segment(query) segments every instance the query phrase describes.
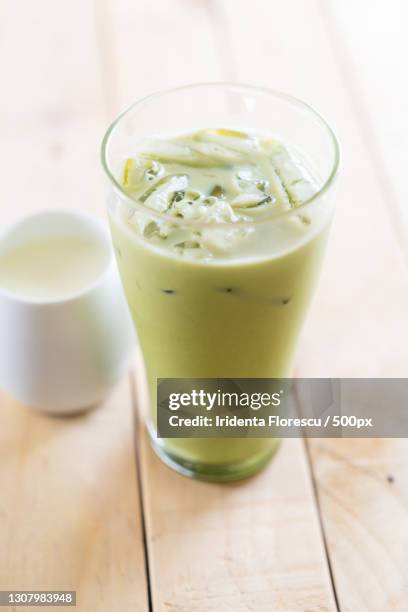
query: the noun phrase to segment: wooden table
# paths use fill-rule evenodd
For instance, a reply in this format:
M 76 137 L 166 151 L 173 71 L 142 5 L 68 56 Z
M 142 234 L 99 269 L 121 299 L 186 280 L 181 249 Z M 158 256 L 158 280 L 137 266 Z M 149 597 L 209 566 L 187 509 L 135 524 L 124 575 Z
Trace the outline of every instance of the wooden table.
M 408 90 L 406 78 L 408 4 L 402 0 L 355 0 L 93 0 L 0 0 L 1 150 L 1 214 L 3 222 L 43 207 L 76 206 L 104 215 L 105 182 L 99 167 L 98 151 L 104 128 L 120 109 L 153 90 L 199 80 L 239 80 L 287 91 L 314 104 L 334 124 L 343 146 L 343 171 L 338 186 L 338 209 L 321 283 L 299 347 L 297 374 L 304 376 L 408 376 L 408 312 L 406 228 L 408 221 Z M 4 395 L 0 395 L 0 589 L 75 589 L 80 612 L 324 612 L 402 612 L 408 610 L 408 445 L 406 440 L 286 440 L 271 466 L 248 482 L 225 486 L 190 481 L 170 471 L 155 458 L 135 417 L 138 401 L 133 374 L 121 383 L 101 409 L 80 418 L 61 420 L 36 415 Z

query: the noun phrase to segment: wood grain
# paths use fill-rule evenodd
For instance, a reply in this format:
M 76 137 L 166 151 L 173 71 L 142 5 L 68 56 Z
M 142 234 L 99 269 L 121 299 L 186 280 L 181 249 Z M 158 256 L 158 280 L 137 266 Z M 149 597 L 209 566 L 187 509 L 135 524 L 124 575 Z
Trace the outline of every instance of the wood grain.
M 17 3 L 6 0 L 1 4 L 2 16 L 0 43 L 0 70 L 3 94 L 0 100 L 1 157 L 2 195 L 0 206 L 3 223 L 40 209 L 59 207 L 86 209 L 104 215 L 105 190 L 98 161 L 100 144 L 107 121 L 106 108 L 97 46 L 92 2 L 76 0 L 69 2 L 45 0 L 34 6 L 30 0 L 23 0 Z
M 408 284 L 405 254 L 406 193 L 405 176 L 407 141 L 404 20 L 407 10 L 403 1 L 370 3 L 369 19 L 365 3 L 339 3 L 334 0 L 178 0 L 86 0 L 0 2 L 0 68 L 4 93 L 0 100 L 1 222 L 47 207 L 79 207 L 103 214 L 105 185 L 98 161 L 99 144 L 108 121 L 134 100 L 155 90 L 201 80 L 236 79 L 287 91 L 312 103 L 333 123 L 343 146 L 343 171 L 337 187 L 338 209 L 319 290 L 301 340 L 297 372 L 303 376 L 407 376 Z M 153 612 L 317 612 L 336 610 L 326 551 L 332 570 L 339 608 L 344 612 L 404 612 L 407 598 L 407 442 L 403 440 L 347 440 L 309 441 L 306 452 L 300 440 L 285 441 L 274 462 L 255 479 L 230 486 L 212 485 L 185 480 L 162 465 L 150 449 L 142 427 L 137 438 Z M 99 411 L 75 419 L 55 420 L 29 412 L 5 396 L 0 395 L 0 588 L 76 588 L 79 611 L 148 610 L 148 596 L 128 382 L 124 381 Z
M 2 394 L 0 398 L 0 481 L 1 485 L 0 508 L 0 590 L 77 590 L 77 609 L 86 612 L 121 610 L 147 611 L 147 593 L 135 463 L 129 384 L 126 378 L 102 407 L 83 416 L 60 418 L 53 418 L 33 412 Z
M 408 84 L 406 76 L 406 58 L 408 54 L 408 43 L 405 31 L 408 15 L 408 7 L 405 2 L 395 1 L 388 4 L 377 0 L 370 4 L 369 18 L 364 3 L 339 3 L 334 0 L 327 2 L 320 0 L 321 12 L 326 21 L 327 29 L 331 34 L 333 49 L 336 55 L 339 68 L 344 74 L 350 89 L 350 94 L 380 181 L 382 193 L 393 213 L 395 233 L 408 257 L 408 222 L 406 169 L 408 164 L 408 123 L 407 119 L 408 97 Z
M 139 447 L 153 607 L 156 612 L 271 612 L 336 611 L 319 523 L 317 519 L 312 486 L 302 440 L 285 440 L 275 458 L 266 470 L 249 480 L 236 483 L 219 485 L 189 480 L 168 469 L 153 453 L 146 432 L 142 426 L 139 438 Z M 139 413 L 146 413 L 146 390 L 142 368 L 137 368 L 137 409 Z
M 340 608 L 344 612 L 383 612 L 387 611 L 406 612 L 408 592 L 408 558 L 406 550 L 406 543 L 408 536 L 408 465 L 407 440 L 370 439 L 362 440 L 339 440 L 313 441 L 311 448 L 313 466 Z
M 362 4 L 358 7 L 359 25 L 354 20 L 356 6 L 331 2 L 333 15 L 342 15 L 343 37 L 348 30 L 353 38 L 350 44 L 355 54 L 343 50 L 341 37 L 333 41 L 338 26 L 335 17 L 328 16 L 325 2 L 280 1 L 256 3 L 257 18 L 251 20 L 252 6 L 225 1 L 216 5 L 228 30 L 239 77 L 291 92 L 315 104 L 334 123 L 343 147 L 342 176 L 337 187 L 338 208 L 319 290 L 305 328 L 299 353 L 297 373 L 301 376 L 385 376 L 407 376 L 408 285 L 398 217 L 391 201 L 394 193 L 384 187 L 385 155 L 379 157 L 370 145 L 377 137 L 373 123 L 367 123 L 364 113 L 378 112 L 382 122 L 386 121 L 385 108 L 379 109 L 377 100 L 373 105 L 366 71 L 374 41 L 374 33 L 367 45 Z M 369 610 L 404 610 L 406 606 L 407 574 L 407 556 L 401 539 L 408 529 L 408 514 L 404 498 L 406 490 L 405 473 L 408 461 L 408 444 L 406 440 L 328 440 L 323 442 L 311 439 L 308 443 L 311 464 L 339 606 L 342 611 Z M 375 2 L 375 25 L 368 26 L 371 33 L 383 21 L 389 25 L 402 3 L 395 3 L 390 18 L 385 4 Z M 356 86 L 360 72 L 366 89 L 365 108 L 356 103 Z M 257 60 L 262 54 L 270 56 L 270 70 Z M 254 41 L 242 54 L 241 43 L 243 39 Z M 396 472 L 395 485 L 388 482 L 387 474 Z M 394 147 L 402 146 L 394 132 Z M 388 50 L 388 61 L 392 62 L 393 50 Z M 400 198 L 405 193 L 400 180 Z M 392 83 L 392 71 L 386 76 Z
M 31 412 L 2 395 L 0 405 L 0 589 L 71 589 L 77 591 L 77 610 L 83 612 L 147 610 L 147 588 L 133 437 L 130 389 L 126 379 L 99 410 L 79 418 L 54 419 Z M 1 160 L 1 223 L 41 209 L 57 207 L 78 208 L 104 214 L 104 186 L 98 160 L 100 140 L 107 123 L 108 106 L 101 69 L 93 2 L 74 0 L 70 3 L 48 0 L 35 4 L 27 0 L 16 3 L 7 0 L 1 3 L 0 70 L 2 77 L 2 94 L 0 102 Z
M 99 5 L 99 20 L 104 23 L 104 30 L 115 62 L 113 66 L 105 68 L 105 78 L 109 88 L 115 88 L 116 94 L 114 105 L 115 114 L 140 98 L 155 91 L 199 81 L 216 80 L 221 79 L 221 71 L 218 64 L 214 36 L 205 0 L 159 0 L 152 2 L 146 0 L 130 3 L 126 0 L 103 0 Z

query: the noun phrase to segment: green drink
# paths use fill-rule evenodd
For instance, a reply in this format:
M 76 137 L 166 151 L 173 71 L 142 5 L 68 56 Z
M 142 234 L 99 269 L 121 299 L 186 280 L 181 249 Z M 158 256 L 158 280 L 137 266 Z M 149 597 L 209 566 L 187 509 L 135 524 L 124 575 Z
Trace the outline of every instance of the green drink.
M 296 342 L 315 287 L 333 209 L 327 199 L 316 197 L 325 185 L 317 170 L 305 161 L 305 156 L 267 131 L 217 127 L 140 139 L 125 151 L 114 172 L 122 193 L 112 201 L 109 211 L 112 235 L 121 276 L 144 356 L 151 398 L 151 417 L 150 428 L 155 449 L 164 460 L 184 473 L 213 480 L 227 480 L 246 476 L 263 466 L 276 449 L 278 440 L 265 438 L 225 439 L 158 439 L 155 434 L 157 378 L 250 378 L 287 377 L 291 375 Z

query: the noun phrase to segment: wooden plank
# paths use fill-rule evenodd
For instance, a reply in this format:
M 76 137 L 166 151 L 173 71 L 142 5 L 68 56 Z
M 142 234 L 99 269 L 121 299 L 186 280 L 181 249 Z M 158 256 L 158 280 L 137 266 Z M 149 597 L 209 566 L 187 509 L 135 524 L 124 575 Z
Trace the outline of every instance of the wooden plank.
M 215 41 L 209 22 L 205 0 L 197 0 L 193 2 L 186 0 L 159 0 L 152 2 L 146 0 L 130 3 L 126 0 L 105 0 L 106 4 L 103 11 L 103 3 L 98 3 L 100 21 L 105 23 L 105 35 L 109 38 L 115 65 L 107 69 L 106 80 L 117 92 L 113 105 L 115 114 L 140 98 L 155 91 L 199 81 L 216 80 L 221 77 L 216 55 Z
M 148 540 L 154 610 L 158 612 L 243 612 L 249 610 L 264 612 L 301 612 L 305 610 L 334 611 L 335 607 L 315 511 L 313 496 L 305 466 L 302 442 L 298 440 L 285 440 L 275 459 L 267 469 L 250 481 L 232 485 L 216 485 L 193 481 L 189 482 L 169 470 L 154 456 L 147 440 L 142 438 L 142 460 L 146 501 Z
M 408 95 L 408 82 L 406 76 L 406 58 L 408 54 L 408 43 L 406 35 L 406 25 L 408 18 L 408 4 L 402 0 L 387 3 L 377 0 L 370 3 L 369 12 L 363 2 L 354 3 L 330 1 L 320 3 L 322 14 L 332 35 L 333 50 L 337 57 L 339 70 L 344 72 L 367 145 L 370 149 L 385 199 L 395 218 L 395 231 L 407 254 L 408 234 L 408 212 L 406 204 L 408 193 L 406 170 L 408 163 L 408 124 L 407 117 Z
M 240 485 L 220 486 L 189 481 L 171 472 L 156 459 L 149 447 L 143 429 L 139 438 L 147 542 L 154 612 L 170 611 L 191 612 L 262 610 L 290 611 L 319 610 L 334 610 L 335 606 L 304 449 L 299 441 L 288 441 L 270 467 L 256 478 Z M 163 0 L 155 3 L 144 1 L 131 6 L 124 2 L 111 2 L 110 11 L 116 55 L 120 60 L 117 70 L 123 106 L 152 89 L 190 81 L 219 78 L 225 63 L 217 61 L 214 51 L 223 47 L 219 30 L 212 28 L 210 20 L 216 17 L 213 11 L 205 12 L 205 4 L 181 1 L 170 3 Z
M 319 485 L 319 499 L 328 525 L 327 536 L 333 558 L 333 567 L 344 610 L 379 612 L 390 609 L 402 612 L 406 607 L 408 584 L 408 561 L 404 544 L 408 530 L 408 515 L 406 502 L 408 455 L 407 440 L 339 440 L 320 444 L 316 442 L 310 447 Z M 380 2 L 370 3 L 369 19 L 362 4 L 356 3 L 352 7 L 347 3 L 321 3 L 321 12 L 332 35 L 334 52 L 351 95 L 367 147 L 370 151 L 384 203 L 389 209 L 394 225 L 395 235 L 406 255 L 408 219 L 405 203 L 407 194 L 405 177 L 407 157 L 408 127 L 406 112 L 408 91 L 403 63 L 408 50 L 403 28 L 406 20 L 407 8 L 405 3 L 397 1 L 386 5 Z M 400 363 L 407 364 L 407 351 L 403 343 L 388 345 L 385 329 L 376 339 L 389 347 L 387 376 L 407 375 Z M 399 317 L 388 317 L 391 325 L 402 327 Z M 405 304 L 405 292 L 401 297 Z
M 147 610 L 147 590 L 133 439 L 130 390 L 126 379 L 100 409 L 86 416 L 69 419 L 53 419 L 30 412 L 1 394 L 0 411 L 0 515 L 0 589 L 72 589 L 78 592 L 78 610 Z M 106 126 L 107 103 L 100 67 L 93 2 L 77 0 L 68 3 L 49 0 L 36 4 L 26 0 L 16 3 L 6 0 L 1 5 L 0 68 L 3 90 L 0 105 L 2 188 L 1 216 L 3 223 L 43 208 L 76 207 L 104 214 L 104 186 L 99 165 L 99 144 Z
M 189 480 L 166 468 L 151 449 L 147 435 L 143 427 L 140 432 L 139 443 L 153 608 L 157 612 L 245 612 L 249 610 L 259 612 L 304 612 L 308 610 L 327 612 L 336 610 L 314 503 L 313 493 L 302 441 L 297 439 L 285 440 L 275 459 L 265 470 L 252 479 L 236 483 L 218 485 Z M 146 389 L 141 366 L 137 370 L 137 411 L 142 414 L 146 409 Z
M 343 612 L 382 612 L 387 611 L 404 612 L 407 608 L 408 584 L 408 559 L 406 549 L 408 534 L 407 492 L 408 488 L 408 463 L 407 440 L 368 439 L 364 440 L 340 440 L 314 441 L 311 447 L 315 476 L 318 486 L 318 494 L 323 515 L 338 597 Z
M 55 207 L 80 208 L 104 214 L 105 192 L 98 161 L 100 144 L 106 124 L 106 107 L 95 34 L 93 6 L 91 1 L 74 0 L 68 3 L 45 0 L 34 6 L 30 0 L 22 0 L 18 3 L 6 0 L 2 4 L 2 19 L 0 41 L 0 67 L 3 94 L 0 101 L 0 128 L 2 136 L 2 199 L 1 206 L 2 222 L 8 222 L 31 211 Z
M 77 590 L 77 609 L 86 612 L 97 610 L 147 611 L 147 594 L 133 442 L 129 383 L 126 378 L 99 409 L 79 417 L 51 418 L 28 410 L 2 393 L 0 397 L 0 517 L 0 590 Z
M 319 107 L 336 126 L 343 146 L 343 169 L 337 192 L 338 208 L 319 291 L 307 323 L 299 353 L 297 373 L 303 376 L 407 376 L 407 274 L 395 229 L 395 211 L 390 207 L 379 168 L 353 97 L 354 83 L 350 83 L 343 56 L 332 48 L 334 22 L 330 31 L 320 3 L 293 0 L 290 4 L 280 0 L 256 2 L 256 7 L 226 0 L 216 4 L 228 29 L 239 78 L 294 93 Z M 328 440 L 323 442 L 312 439 L 309 443 L 311 461 L 340 609 L 348 612 L 363 611 L 403 610 L 406 606 L 406 553 L 403 543 L 408 526 L 405 498 L 406 483 L 407 445 L 406 440 Z M 347 26 L 368 58 L 373 46 L 373 37 L 367 45 L 362 4 L 356 10 L 361 12 L 361 24 L 355 23 L 354 14 L 355 6 L 332 2 L 338 12 L 347 12 Z M 271 60 L 268 68 L 259 58 L 264 54 Z M 252 41 L 242 53 L 242 40 Z M 367 99 L 375 98 L 375 91 L 368 91 Z M 395 482 L 387 482 L 388 474 L 394 475 Z

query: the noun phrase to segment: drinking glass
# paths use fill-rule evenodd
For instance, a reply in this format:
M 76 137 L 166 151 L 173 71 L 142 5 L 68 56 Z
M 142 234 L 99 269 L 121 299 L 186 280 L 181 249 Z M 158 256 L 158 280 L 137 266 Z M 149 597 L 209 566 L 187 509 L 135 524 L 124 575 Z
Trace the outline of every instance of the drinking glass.
M 147 423 L 154 450 L 168 465 L 189 476 L 219 481 L 243 478 L 259 470 L 273 455 L 279 441 L 275 438 L 158 438 L 156 427 L 157 378 L 290 378 L 298 337 L 316 285 L 333 210 L 332 185 L 339 166 L 339 148 L 335 135 L 324 119 L 307 104 L 279 92 L 239 84 L 211 83 L 192 85 L 154 94 L 137 102 L 117 118 L 107 131 L 102 146 L 102 163 L 110 182 L 108 210 L 114 247 L 123 284 L 143 353 L 150 397 L 150 415 Z M 230 224 L 214 224 L 168 216 L 150 209 L 129 197 L 119 181 L 125 158 L 131 157 L 138 142 L 153 135 L 167 136 L 209 127 L 248 129 L 272 135 L 298 151 L 319 181 L 319 190 L 300 206 L 264 219 Z M 202 242 L 229 244 L 227 254 L 208 258 L 188 257 L 184 248 L 178 251 L 176 243 L 190 244 L 198 236 Z M 174 248 L 170 250 L 152 242 L 148 230 L 169 222 L 174 231 Z M 251 233 L 252 240 L 242 240 Z

